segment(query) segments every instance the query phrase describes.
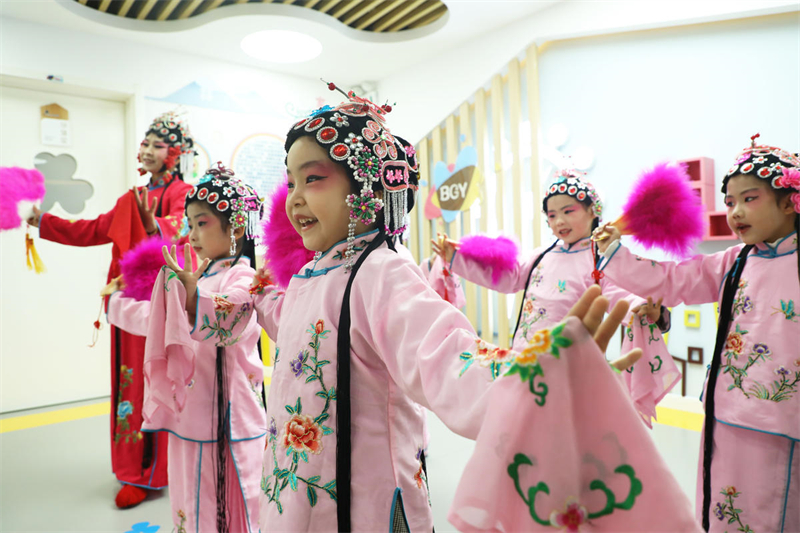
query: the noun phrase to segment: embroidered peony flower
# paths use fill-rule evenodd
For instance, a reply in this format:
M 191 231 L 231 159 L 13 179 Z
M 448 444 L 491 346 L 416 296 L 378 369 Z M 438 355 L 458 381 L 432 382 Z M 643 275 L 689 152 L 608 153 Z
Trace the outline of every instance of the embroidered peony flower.
M 133 407 L 130 401 L 122 401 L 118 406 L 117 417 L 124 420 L 128 416 L 133 413 Z
M 421 464 L 417 472 L 413 476 L 418 488 L 422 489 L 423 487 L 424 480 L 423 479 L 423 470 Z
M 537 363 L 539 353 L 529 345 L 516 357 L 515 362 L 522 365 L 533 365 Z
M 512 352 L 508 349 L 499 348 L 495 348 L 491 350 L 486 350 L 486 353 L 478 355 L 480 360 L 479 364 L 484 367 L 490 366 L 490 364 L 494 362 L 497 363 L 506 361 L 509 357 Z
M 737 491 L 736 490 L 735 486 L 728 486 L 723 489 L 726 495 L 732 496 L 736 494 Z
M 315 332 L 318 336 L 324 332 L 324 321 L 321 319 L 316 322 L 315 327 Z
M 318 455 L 322 449 L 321 437 L 323 433 L 321 428 L 310 415 L 294 414 L 285 424 L 283 440 L 284 447 L 291 448 L 297 452 L 307 451 Z
M 717 502 L 715 507 L 714 509 L 714 513 L 716 516 L 720 521 L 724 519 L 723 509 L 724 509 L 723 505 L 719 502 Z
M 533 303 L 530 299 L 525 302 L 524 308 L 523 310 L 525 314 L 530 314 L 533 310 Z
M 223 313 L 223 314 L 227 314 L 231 312 L 235 307 L 233 303 L 229 301 L 224 297 L 219 295 L 213 295 L 214 309 Z
M 571 532 L 575 532 L 579 531 L 579 527 L 583 524 L 588 521 L 588 513 L 585 507 L 580 505 L 576 498 L 571 497 L 567 499 L 564 511 L 562 513 L 555 509 L 550 516 L 550 524 L 555 527 Z
M 536 332 L 531 339 L 529 344 L 531 348 L 539 353 L 544 353 L 549 351 L 551 347 L 552 341 L 551 333 L 549 329 L 543 329 Z
M 296 358 L 290 361 L 290 367 L 292 372 L 294 373 L 295 377 L 300 377 L 303 373 L 303 367 L 306 357 L 306 352 L 301 351 Z
M 476 343 L 477 347 L 476 355 L 480 358 L 484 358 L 488 356 L 489 348 L 484 341 L 480 339 L 476 339 Z
M 789 375 L 791 373 L 782 365 L 777 368 L 774 371 L 775 374 L 784 377 Z
M 744 342 L 741 333 L 735 332 L 731 332 L 728 336 L 726 341 L 725 350 L 731 352 L 735 354 L 740 354 L 743 348 Z
M 800 367 L 800 359 L 796 359 L 794 362 L 794 366 L 799 367 Z

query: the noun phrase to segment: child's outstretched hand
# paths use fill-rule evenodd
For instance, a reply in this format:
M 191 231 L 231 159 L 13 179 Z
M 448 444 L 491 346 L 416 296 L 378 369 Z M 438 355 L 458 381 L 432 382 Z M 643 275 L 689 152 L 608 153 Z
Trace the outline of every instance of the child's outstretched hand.
M 431 240 L 432 248 L 434 253 L 440 256 L 446 265 L 449 265 L 455 252 L 460 246 L 460 242 L 449 239 L 448 234 L 437 233 L 438 240 Z
M 648 297 L 646 304 L 642 304 L 632 309 L 631 311 L 640 317 L 645 317 L 650 324 L 655 324 L 661 316 L 661 304 L 664 298 L 660 298 L 657 302 L 653 302 L 653 297 Z
M 567 316 L 574 316 L 580 319 L 595 341 L 600 349 L 604 353 L 611 339 L 617 331 L 628 311 L 629 303 L 624 300 L 619 300 L 604 320 L 604 316 L 609 304 L 608 299 L 602 296 L 600 287 L 592 284 L 584 293 L 571 309 Z M 637 348 L 609 364 L 618 370 L 625 370 L 634 364 L 642 355 L 642 350 Z
M 158 198 L 153 198 L 152 202 L 149 201 L 147 188 L 143 188 L 141 193 L 137 187 L 133 187 L 133 191 L 142 222 L 144 226 L 146 233 L 150 235 L 154 234 L 158 229 L 156 222 L 155 215 L 158 204 Z
M 35 204 L 32 208 L 33 213 L 26 221 L 28 225 L 38 228 L 40 225 L 41 218 L 43 213 Z
M 203 259 L 197 269 L 194 269 L 194 264 L 191 252 L 191 245 L 187 242 L 184 246 L 184 268 L 178 264 L 176 247 L 174 244 L 169 251 L 166 245 L 161 248 L 166 265 L 174 271 L 184 286 L 187 294 L 186 303 L 186 307 L 187 311 L 190 315 L 191 322 L 196 308 L 196 292 L 197 282 L 210 263 L 210 258 Z
M 274 285 L 272 275 L 266 265 L 262 265 L 255 273 L 250 289 L 250 294 L 262 294 L 268 285 Z
M 109 296 L 115 292 L 121 290 L 123 285 L 122 280 L 122 275 L 120 275 L 110 281 L 100 292 L 101 297 Z
M 610 244 L 621 238 L 621 234 L 618 229 L 610 224 L 606 224 L 595 229 L 592 235 L 592 240 L 596 241 L 599 253 L 604 253 Z

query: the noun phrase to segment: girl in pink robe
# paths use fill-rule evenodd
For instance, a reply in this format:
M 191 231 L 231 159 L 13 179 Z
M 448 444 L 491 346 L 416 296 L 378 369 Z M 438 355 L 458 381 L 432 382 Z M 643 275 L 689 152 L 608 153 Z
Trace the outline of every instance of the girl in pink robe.
M 542 201 L 543 212 L 557 241 L 546 247 L 540 247 L 523 260 L 517 259 L 516 244 L 505 236 L 493 240 L 483 236 L 467 237 L 462 244 L 444 237 L 433 245 L 455 274 L 480 285 L 504 293 L 524 292 L 512 345 L 515 350 L 523 350 L 536 330 L 556 324 L 562 320 L 580 295 L 593 284 L 598 283 L 612 304 L 621 299 L 627 300 L 634 308 L 627 319 L 622 346 L 623 353 L 638 347 L 643 350 L 644 357 L 624 374 L 625 380 L 631 397 L 644 422 L 651 428 L 651 420 L 656 418 L 656 406 L 680 379 L 680 372 L 668 351 L 661 334 L 669 330 L 669 311 L 659 305 L 654 306 L 620 289 L 603 276 L 593 277 L 598 259 L 591 248 L 590 232 L 599 225 L 602 214 L 602 203 L 593 186 L 574 171 L 562 169 Z M 645 310 L 655 317 L 642 316 Z
M 517 405 L 550 411 L 549 388 L 569 386 L 552 380 L 537 358 L 556 356 L 569 346 L 584 350 L 587 337 L 579 324 L 556 326 L 532 337 L 534 343 L 521 353 L 491 347 L 476 336 L 465 316 L 435 293 L 403 247 L 391 238 L 402 231 L 418 180 L 418 166 L 412 145 L 393 135 L 384 125 L 384 110 L 350 93 L 350 100 L 332 109 L 323 109 L 294 125 L 286 139 L 289 192 L 286 213 L 308 249 L 318 250 L 317 256 L 292 278 L 285 291 L 261 278 L 253 290 L 259 321 L 278 347 L 268 401 L 268 437 L 261 470 L 260 531 L 431 531 L 433 527 L 424 454 L 424 421 L 419 405 L 434 411 L 453 431 L 475 440 L 489 419 L 506 420 L 509 436 L 521 433 L 536 441 L 548 431 L 556 438 L 572 411 L 563 402 L 559 408 L 559 424 L 535 429 L 518 420 Z M 623 445 L 650 451 L 646 459 L 631 466 L 647 488 L 621 480 L 610 490 L 621 503 L 593 521 L 597 530 L 616 527 L 636 510 L 636 530 L 696 531 L 689 504 L 645 434 L 634 431 Z M 524 385 L 491 417 L 487 411 L 493 392 L 516 380 Z M 621 406 L 619 425 L 642 429 L 628 401 L 613 397 L 608 404 Z M 484 479 L 514 489 L 504 463 Z M 559 502 L 543 500 L 542 517 L 564 506 L 559 492 Z M 558 475 L 551 486 L 576 485 L 577 477 Z M 620 387 L 608 371 L 595 377 L 609 387 Z M 465 480 L 464 491 L 469 494 L 482 492 L 481 485 Z M 588 452 L 596 442 L 562 441 Z M 509 371 L 508 381 L 495 381 L 497 365 Z M 530 516 L 524 527 L 540 528 Z M 621 512 L 614 522 L 605 518 Z M 271 262 L 282 255 L 272 251 Z
M 257 347 L 261 332 L 253 313 L 250 285 L 255 272 L 250 265 L 254 258 L 251 217 L 258 216 L 262 205 L 256 193 L 243 182 L 231 178 L 232 173 L 221 167 L 210 170 L 203 180 L 187 194 L 186 209 L 190 229 L 189 242 L 203 264 L 194 272 L 188 243 L 185 251 L 186 269 L 180 267 L 171 255 L 157 277 L 150 302 L 124 297 L 118 291 L 110 297 L 108 321 L 130 332 L 146 336 L 144 369 L 145 389 L 143 431 L 161 432 L 169 436 L 170 500 L 175 531 L 206 531 L 257 532 L 261 453 L 267 429 L 262 385 L 263 369 Z
M 800 532 L 800 353 L 797 346 L 800 341 L 800 256 L 798 240 L 800 225 L 800 158 L 776 147 L 756 145 L 754 139 L 752 146 L 742 152 L 722 182 L 729 225 L 744 243 L 712 255 L 700 255 L 680 263 L 643 261 L 619 245 L 619 232 L 610 227 L 611 238 L 600 243 L 607 259 L 603 271 L 612 281 L 638 295 L 661 293 L 666 305 L 719 302 L 720 316 L 716 345 L 703 393 L 706 416 L 698 475 L 697 513 L 707 531 Z

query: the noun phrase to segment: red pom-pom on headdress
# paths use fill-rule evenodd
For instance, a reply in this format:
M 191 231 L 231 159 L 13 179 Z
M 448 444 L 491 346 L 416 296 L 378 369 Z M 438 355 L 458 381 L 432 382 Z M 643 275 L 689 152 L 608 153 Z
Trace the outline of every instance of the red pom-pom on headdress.
M 699 197 L 691 187 L 685 164 L 671 165 L 667 163 L 661 163 L 654 168 L 641 174 L 635 184 L 623 209 L 623 215 L 611 225 L 617 228 L 623 235 L 632 235 L 635 240 L 647 249 L 659 248 L 677 257 L 686 257 L 691 253 L 696 242 L 702 238 L 704 229 L 703 210 Z
M 293 275 L 298 273 L 303 266 L 313 259 L 314 252 L 306 249 L 303 244 L 302 238 L 292 225 L 286 214 L 285 204 L 288 193 L 288 185 L 284 182 L 274 190 L 269 199 L 269 213 L 262 224 L 263 232 L 263 242 L 267 248 L 266 259 L 267 267 L 281 287 L 287 287 Z

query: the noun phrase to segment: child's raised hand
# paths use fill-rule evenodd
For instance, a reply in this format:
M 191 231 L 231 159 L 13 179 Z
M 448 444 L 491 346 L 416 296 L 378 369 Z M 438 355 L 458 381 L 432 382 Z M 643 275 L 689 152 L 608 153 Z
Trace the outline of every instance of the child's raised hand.
M 194 269 L 194 264 L 191 252 L 191 245 L 187 242 L 184 246 L 184 267 L 180 266 L 177 259 L 177 255 L 176 246 L 172 244 L 171 251 L 165 246 L 162 247 L 162 252 L 166 265 L 174 271 L 175 271 L 179 278 L 186 288 L 188 292 L 192 292 L 203 273 L 211 262 L 208 258 L 203 259 L 197 269 Z M 190 284 L 192 290 L 190 291 Z
M 266 265 L 262 265 L 255 273 L 250 289 L 250 294 L 259 294 L 263 293 L 266 287 L 270 285 L 274 285 L 273 277 Z
M 621 234 L 618 229 L 610 224 L 606 224 L 599 227 L 592 233 L 592 240 L 596 241 L 599 253 L 604 253 L 610 244 L 621 238 Z
M 657 302 L 653 302 L 653 297 L 648 297 L 646 304 L 642 304 L 632 309 L 631 311 L 640 317 L 645 317 L 650 324 L 655 324 L 661 316 L 661 305 L 664 298 L 660 298 Z
M 101 297 L 109 296 L 115 292 L 120 290 L 123 284 L 122 281 L 122 275 L 112 279 L 101 291 L 100 294 Z
M 605 313 L 609 303 L 607 299 L 602 296 L 600 286 L 592 285 L 573 306 L 567 316 L 574 316 L 580 319 L 594 339 L 601 351 L 605 353 L 608 344 L 618 329 L 629 309 L 629 303 L 624 300 L 619 300 L 604 320 Z M 634 364 L 642 355 L 642 350 L 637 348 L 620 358 L 610 363 L 616 370 L 625 370 Z
M 137 187 L 133 187 L 133 191 L 142 222 L 144 226 L 145 230 L 148 235 L 154 234 L 158 229 L 155 218 L 155 214 L 158 204 L 158 198 L 153 198 L 152 202 L 149 202 L 148 192 L 146 187 L 140 191 Z
M 445 264 L 449 265 L 455 252 L 460 246 L 460 242 L 449 239 L 448 234 L 437 233 L 438 240 L 431 240 L 433 252 L 441 257 Z

